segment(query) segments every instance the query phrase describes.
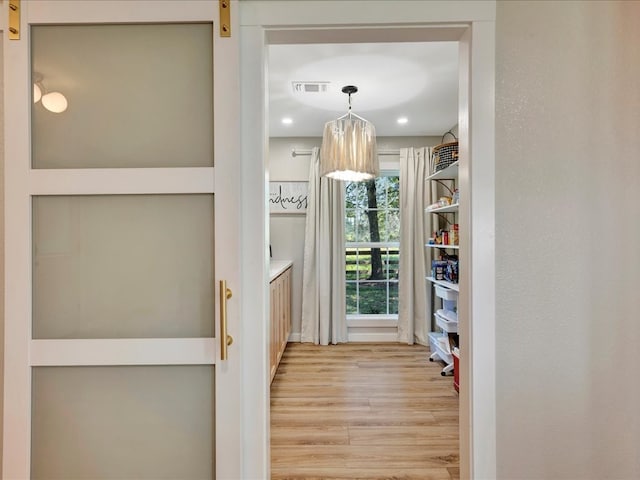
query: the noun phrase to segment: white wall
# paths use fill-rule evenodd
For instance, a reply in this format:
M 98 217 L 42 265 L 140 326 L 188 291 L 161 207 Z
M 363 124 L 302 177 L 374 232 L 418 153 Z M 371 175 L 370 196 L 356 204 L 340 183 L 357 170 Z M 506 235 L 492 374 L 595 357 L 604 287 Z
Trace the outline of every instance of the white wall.
M 500 1 L 497 10 L 496 142 L 497 396 L 497 471 L 500 479 L 640 479 L 640 377 L 636 371 L 640 361 L 640 294 L 640 107 L 639 2 L 528 2 Z
M 305 225 L 306 215 L 270 215 L 270 241 L 274 260 L 293 260 L 292 279 L 292 337 L 299 341 L 302 295 L 302 273 Z M 300 150 L 309 150 L 315 146 L 320 146 L 321 138 L 298 137 L 300 138 L 271 138 L 269 144 L 269 181 L 308 181 L 310 155 L 303 155 L 292 157 L 291 152 L 293 148 Z
M 305 215 L 270 215 L 270 240 L 274 260 L 293 260 L 292 297 L 292 339 L 299 339 L 302 298 L 302 279 L 305 219 Z M 313 147 L 321 145 L 321 137 L 288 137 L 286 138 L 271 138 L 269 144 L 269 173 L 270 181 L 308 181 L 310 155 L 292 157 L 291 152 L 293 148 L 300 150 L 309 150 Z M 402 147 L 417 146 L 431 146 L 440 143 L 441 137 L 377 137 L 378 150 L 395 150 Z M 381 156 L 381 161 L 397 158 L 389 156 Z

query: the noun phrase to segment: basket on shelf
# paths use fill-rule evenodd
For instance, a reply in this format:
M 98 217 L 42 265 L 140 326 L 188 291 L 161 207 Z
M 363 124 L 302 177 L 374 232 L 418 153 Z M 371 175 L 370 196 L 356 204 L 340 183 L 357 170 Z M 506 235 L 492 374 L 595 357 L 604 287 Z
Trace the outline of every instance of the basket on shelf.
M 441 142 L 444 142 L 432 148 L 431 161 L 431 173 L 435 173 L 447 167 L 458 160 L 458 139 L 450 130 L 443 135 Z M 456 140 L 448 143 L 444 143 L 446 135 L 450 135 Z

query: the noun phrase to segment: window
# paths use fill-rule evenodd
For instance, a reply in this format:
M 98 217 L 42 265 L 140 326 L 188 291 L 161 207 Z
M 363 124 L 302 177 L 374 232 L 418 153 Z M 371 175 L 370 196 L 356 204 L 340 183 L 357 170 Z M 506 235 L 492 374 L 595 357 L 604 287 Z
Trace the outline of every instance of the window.
M 399 212 L 399 177 L 397 172 L 387 172 L 374 180 L 363 182 L 345 182 L 345 189 L 346 309 L 348 317 L 374 315 L 396 318 L 398 313 L 398 282 L 400 219 Z

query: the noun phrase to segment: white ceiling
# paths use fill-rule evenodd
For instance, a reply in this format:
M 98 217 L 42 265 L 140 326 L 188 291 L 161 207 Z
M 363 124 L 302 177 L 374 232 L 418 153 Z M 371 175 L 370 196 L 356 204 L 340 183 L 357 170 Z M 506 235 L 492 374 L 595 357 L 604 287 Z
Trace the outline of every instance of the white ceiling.
M 352 111 L 373 123 L 378 136 L 410 136 L 441 135 L 457 123 L 458 109 L 458 44 L 454 42 L 430 42 L 426 43 L 374 43 L 275 45 L 269 46 L 269 128 L 271 137 L 321 136 L 324 124 L 346 113 L 348 106 L 348 96 L 340 91 L 344 85 L 356 85 L 359 90 L 352 98 Z M 293 82 L 329 82 L 325 93 L 294 93 Z M 398 117 L 406 117 L 408 121 L 403 125 L 397 123 Z M 292 119 L 292 123 L 288 125 L 281 123 L 284 117 Z

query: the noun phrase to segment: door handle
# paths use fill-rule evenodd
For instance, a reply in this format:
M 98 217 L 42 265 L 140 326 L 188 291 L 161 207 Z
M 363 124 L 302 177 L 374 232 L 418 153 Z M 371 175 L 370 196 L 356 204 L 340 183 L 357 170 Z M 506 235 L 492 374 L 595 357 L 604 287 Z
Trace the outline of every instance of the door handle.
M 221 352 L 221 360 L 228 360 L 228 346 L 233 343 L 233 337 L 227 333 L 227 300 L 232 297 L 232 291 L 226 285 L 226 280 L 221 280 L 219 287 L 220 319 L 220 330 Z

